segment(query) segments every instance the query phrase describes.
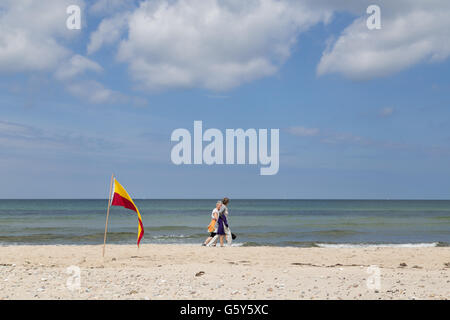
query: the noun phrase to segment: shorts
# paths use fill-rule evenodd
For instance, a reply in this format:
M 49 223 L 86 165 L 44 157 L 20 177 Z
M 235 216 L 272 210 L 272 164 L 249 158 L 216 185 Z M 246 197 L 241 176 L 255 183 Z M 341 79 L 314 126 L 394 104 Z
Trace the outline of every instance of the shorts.
M 215 237 L 216 235 L 216 233 L 215 232 L 211 232 L 210 235 L 210 237 Z

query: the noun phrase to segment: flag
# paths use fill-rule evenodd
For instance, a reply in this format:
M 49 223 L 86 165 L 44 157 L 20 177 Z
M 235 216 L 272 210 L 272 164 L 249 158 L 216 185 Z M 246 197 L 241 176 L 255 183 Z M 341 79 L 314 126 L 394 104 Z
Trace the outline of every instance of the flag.
M 121 206 L 128 209 L 132 210 L 136 212 L 138 217 L 138 232 L 137 243 L 138 247 L 141 240 L 144 234 L 144 230 L 141 216 L 139 211 L 132 199 L 127 192 L 123 186 L 114 178 L 113 195 L 111 205 L 114 206 Z

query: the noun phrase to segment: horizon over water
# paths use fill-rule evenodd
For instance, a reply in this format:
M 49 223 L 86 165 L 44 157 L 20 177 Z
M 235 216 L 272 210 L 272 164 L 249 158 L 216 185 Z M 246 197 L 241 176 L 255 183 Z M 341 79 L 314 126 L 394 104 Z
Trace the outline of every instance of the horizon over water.
M 248 246 L 266 245 L 273 246 L 321 247 L 396 246 L 423 247 L 450 246 L 450 200 L 371 200 L 317 199 L 313 200 L 279 199 L 232 199 L 229 206 L 230 213 L 229 220 L 231 229 L 238 237 L 232 244 Z M 72 245 L 91 244 L 102 244 L 106 215 L 107 199 L 1 199 L 0 204 L 0 245 L 41 244 L 68 244 Z M 208 235 L 206 228 L 210 221 L 210 216 L 216 200 L 212 199 L 135 199 L 135 203 L 141 212 L 145 233 L 141 243 L 166 244 L 201 244 Z M 107 243 L 126 244 L 135 244 L 137 235 L 137 218 L 134 212 L 118 207 L 111 207 L 109 222 Z

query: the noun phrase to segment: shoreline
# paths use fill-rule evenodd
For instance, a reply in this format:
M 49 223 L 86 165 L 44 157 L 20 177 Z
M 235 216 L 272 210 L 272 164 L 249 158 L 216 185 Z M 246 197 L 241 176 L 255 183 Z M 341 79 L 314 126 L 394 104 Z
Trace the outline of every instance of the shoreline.
M 388 299 L 450 299 L 450 247 L 404 248 L 381 247 L 371 248 L 307 248 L 285 247 L 243 247 L 207 248 L 196 245 L 186 245 L 142 244 L 139 249 L 134 245 L 107 245 L 105 259 L 101 255 L 103 245 L 16 245 L 0 247 L 0 299 L 189 299 L 210 300 L 212 291 L 218 294 L 213 299 Z M 80 272 L 80 287 L 72 290 L 66 285 L 75 278 L 73 273 L 78 267 Z M 375 283 L 378 272 L 379 288 Z
M 437 241 L 435 242 L 407 243 L 323 243 L 319 242 L 309 246 L 293 245 L 285 245 L 269 244 L 265 243 L 259 244 L 243 242 L 234 242 L 231 247 L 259 248 L 263 247 L 272 248 L 300 248 L 304 249 L 313 248 L 323 248 L 346 249 L 358 248 L 362 249 L 367 248 L 450 248 L 450 243 Z M 51 243 L 0 243 L 0 247 L 43 246 L 55 246 L 59 247 L 64 246 L 97 246 L 102 244 L 96 243 L 97 244 L 87 243 L 72 243 L 74 244 L 64 243 L 59 244 Z M 194 243 L 185 242 L 187 243 L 141 243 L 141 245 L 162 246 L 189 246 L 194 247 L 201 246 L 202 242 Z M 130 243 L 111 243 L 106 245 L 117 246 L 135 246 L 135 244 Z M 227 245 L 225 240 L 225 247 Z

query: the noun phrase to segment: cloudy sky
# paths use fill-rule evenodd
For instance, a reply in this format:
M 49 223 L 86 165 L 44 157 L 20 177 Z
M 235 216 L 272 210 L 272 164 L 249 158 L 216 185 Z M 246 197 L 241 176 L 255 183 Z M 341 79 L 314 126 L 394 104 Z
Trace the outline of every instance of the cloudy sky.
M 1 0 L 0 8 L 0 198 L 105 198 L 112 171 L 135 198 L 217 198 L 227 195 L 232 198 L 334 198 L 449 199 L 450 192 L 450 2 L 446 0 L 345 0 L 147 0 L 143 1 L 121 0 Z M 205 128 L 280 128 L 280 170 L 276 176 L 259 176 L 259 166 L 175 166 L 170 159 L 172 130 L 180 128 L 192 129 L 194 120 L 202 120 Z M 70 30 L 66 27 L 67 9 L 71 4 L 81 7 L 81 30 Z M 367 7 L 372 4 L 380 5 L 382 29 L 367 29 Z

